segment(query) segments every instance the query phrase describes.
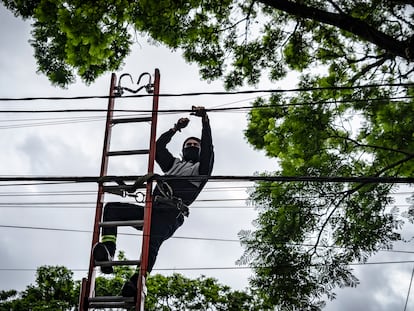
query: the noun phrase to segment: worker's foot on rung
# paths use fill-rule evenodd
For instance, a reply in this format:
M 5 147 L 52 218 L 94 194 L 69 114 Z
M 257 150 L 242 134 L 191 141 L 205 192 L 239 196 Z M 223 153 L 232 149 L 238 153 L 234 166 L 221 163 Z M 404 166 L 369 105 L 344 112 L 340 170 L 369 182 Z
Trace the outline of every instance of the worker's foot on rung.
M 108 249 L 104 243 L 96 243 L 93 249 L 93 255 L 95 263 L 100 262 L 108 262 L 113 260 L 113 259 Z M 111 266 L 101 266 L 100 268 L 102 273 L 106 274 L 110 274 L 113 273 L 113 267 Z

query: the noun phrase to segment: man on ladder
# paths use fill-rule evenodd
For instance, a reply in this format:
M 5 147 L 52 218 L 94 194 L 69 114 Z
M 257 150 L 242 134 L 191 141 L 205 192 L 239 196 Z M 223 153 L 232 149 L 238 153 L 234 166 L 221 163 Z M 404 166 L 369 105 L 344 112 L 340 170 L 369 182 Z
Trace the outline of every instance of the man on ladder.
M 187 126 L 189 122 L 189 118 L 180 118 L 172 128 L 160 136 L 156 144 L 156 161 L 166 175 L 189 176 L 189 179 L 172 179 L 157 185 L 154 191 L 151 223 L 148 268 L 148 274 L 152 271 L 161 244 L 173 235 L 176 230 L 184 223 L 184 216 L 188 216 L 188 207 L 197 197 L 206 183 L 207 179 L 191 180 L 190 176 L 211 175 L 213 169 L 214 155 L 211 131 L 208 117 L 204 107 L 194 107 L 191 114 L 200 117 L 202 122 L 202 132 L 201 139 L 194 137 L 187 138 L 183 144 L 182 159 L 175 158 L 167 149 L 167 145 L 176 133 Z M 105 205 L 103 216 L 103 221 L 115 221 L 142 220 L 144 216 L 144 207 L 136 204 L 112 202 Z M 94 261 L 110 261 L 114 257 L 116 246 L 117 227 L 109 227 L 102 230 L 101 242 L 97 243 L 93 249 Z M 135 297 L 137 290 L 136 286 L 138 276 L 136 272 L 123 286 L 121 294 L 125 297 Z M 108 274 L 113 272 L 112 266 L 101 266 L 101 272 Z

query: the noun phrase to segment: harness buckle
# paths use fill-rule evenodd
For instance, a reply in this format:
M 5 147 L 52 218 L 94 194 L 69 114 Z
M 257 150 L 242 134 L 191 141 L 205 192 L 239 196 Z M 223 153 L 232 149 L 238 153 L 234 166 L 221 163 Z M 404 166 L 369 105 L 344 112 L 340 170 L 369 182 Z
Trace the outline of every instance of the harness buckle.
M 179 215 L 181 214 L 184 216 L 188 217 L 189 215 L 189 209 L 187 205 L 183 203 L 181 198 L 173 197 L 170 198 L 157 195 L 154 197 L 154 201 L 169 206 L 177 208 L 179 211 Z

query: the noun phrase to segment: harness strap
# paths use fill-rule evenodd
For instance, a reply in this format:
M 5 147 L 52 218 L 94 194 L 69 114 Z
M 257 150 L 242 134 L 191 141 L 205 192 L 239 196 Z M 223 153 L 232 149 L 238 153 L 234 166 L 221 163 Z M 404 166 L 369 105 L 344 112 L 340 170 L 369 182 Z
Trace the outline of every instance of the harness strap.
M 167 198 L 169 197 L 165 197 L 158 195 L 157 194 L 154 198 L 154 202 L 158 202 L 158 203 L 177 208 L 179 210 L 180 214 L 182 214 L 186 217 L 190 216 L 189 215 L 189 208 L 187 205 L 183 203 L 181 198 L 173 197 Z

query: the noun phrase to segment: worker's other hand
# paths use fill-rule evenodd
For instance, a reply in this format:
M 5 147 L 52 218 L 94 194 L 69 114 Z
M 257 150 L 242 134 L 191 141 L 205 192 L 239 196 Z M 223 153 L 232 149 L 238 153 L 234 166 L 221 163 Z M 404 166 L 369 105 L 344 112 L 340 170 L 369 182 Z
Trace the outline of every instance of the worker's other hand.
M 185 128 L 188 124 L 190 120 L 187 118 L 180 118 L 174 126 L 174 129 L 177 131 L 181 131 L 181 129 Z
M 205 107 L 201 106 L 192 106 L 192 113 L 191 111 L 190 115 L 194 115 L 200 117 L 205 117 L 207 113 L 205 109 Z

